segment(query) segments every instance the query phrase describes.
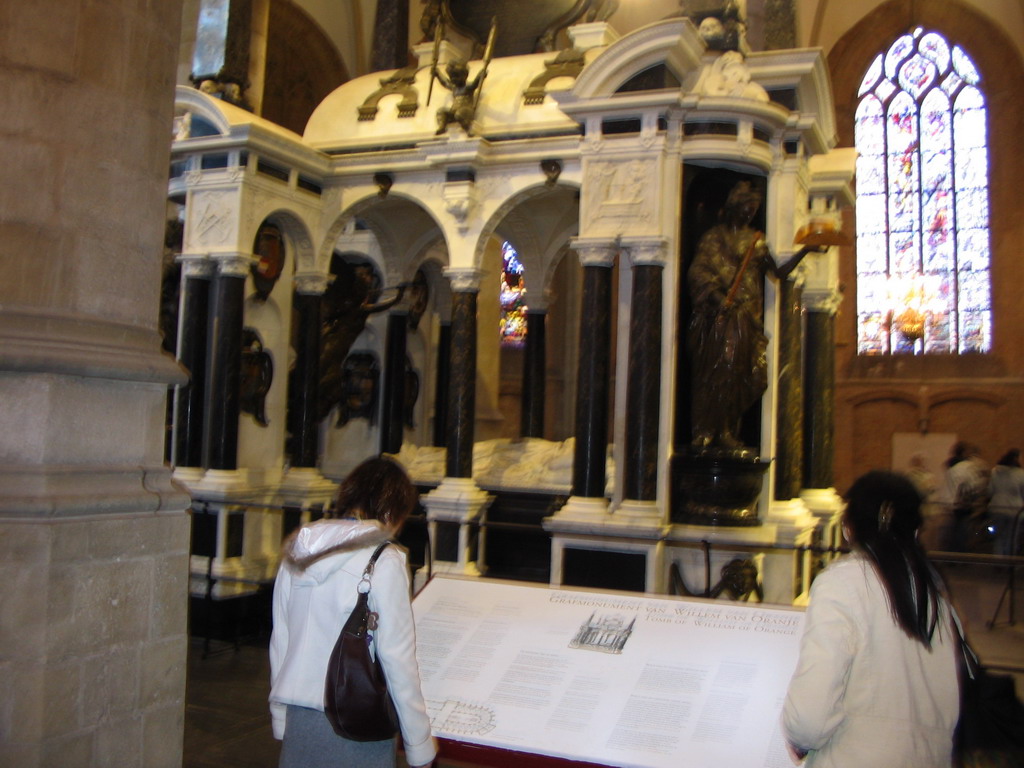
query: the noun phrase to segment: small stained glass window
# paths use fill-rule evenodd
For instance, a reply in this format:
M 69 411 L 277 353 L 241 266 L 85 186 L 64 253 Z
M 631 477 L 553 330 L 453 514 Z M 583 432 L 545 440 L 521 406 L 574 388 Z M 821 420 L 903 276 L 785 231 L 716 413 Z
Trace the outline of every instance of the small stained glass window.
M 901 37 L 871 63 L 862 79 L 855 122 L 855 142 L 857 150 L 857 189 L 858 353 L 863 354 L 956 354 L 991 351 L 991 308 L 986 107 L 978 72 L 968 53 L 939 34 L 918 29 Z
M 503 347 L 517 348 L 524 346 L 527 332 L 527 319 L 526 290 L 524 282 L 524 269 L 516 251 L 509 242 L 505 241 L 502 246 L 502 254 L 503 264 L 499 297 L 501 310 L 500 327 L 500 342 Z

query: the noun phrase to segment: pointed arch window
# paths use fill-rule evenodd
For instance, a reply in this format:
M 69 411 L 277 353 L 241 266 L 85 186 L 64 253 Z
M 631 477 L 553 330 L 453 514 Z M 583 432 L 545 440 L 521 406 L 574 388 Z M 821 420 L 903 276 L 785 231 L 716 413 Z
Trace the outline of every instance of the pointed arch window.
M 502 271 L 499 298 L 501 310 L 500 325 L 500 342 L 502 347 L 518 348 L 525 344 L 527 328 L 526 306 L 526 290 L 524 282 L 524 269 L 516 251 L 509 241 L 504 241 L 501 248 L 502 256 Z
M 857 150 L 857 268 L 858 354 L 964 354 L 990 351 L 992 330 L 986 106 L 977 69 L 968 54 L 936 32 L 918 28 L 899 38 L 873 61 L 862 80 L 855 123 L 855 142 Z

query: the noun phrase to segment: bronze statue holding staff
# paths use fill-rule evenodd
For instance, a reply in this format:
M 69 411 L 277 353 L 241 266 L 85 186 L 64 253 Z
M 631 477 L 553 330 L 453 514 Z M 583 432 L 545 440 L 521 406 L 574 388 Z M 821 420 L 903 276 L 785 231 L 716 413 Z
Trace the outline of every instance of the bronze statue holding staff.
M 743 413 L 758 401 L 767 388 L 767 341 L 763 326 L 764 280 L 767 273 L 780 280 L 787 278 L 808 252 L 821 249 L 816 245 L 805 246 L 782 266 L 776 266 L 761 233 L 750 225 L 762 202 L 762 194 L 747 181 L 741 181 L 733 187 L 719 215 L 719 222 L 702 236 L 688 274 L 688 287 L 693 307 L 688 333 L 688 341 L 694 386 L 692 398 L 692 447 L 697 450 L 714 449 L 729 452 L 747 452 L 738 436 Z

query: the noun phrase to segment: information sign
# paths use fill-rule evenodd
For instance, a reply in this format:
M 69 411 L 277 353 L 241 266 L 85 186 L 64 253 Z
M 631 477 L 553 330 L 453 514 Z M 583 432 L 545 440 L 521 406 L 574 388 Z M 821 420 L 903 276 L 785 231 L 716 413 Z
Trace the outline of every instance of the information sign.
M 802 610 L 751 604 L 557 588 L 498 581 L 435 577 L 414 600 L 418 660 L 433 731 L 438 737 L 485 746 L 617 766 L 644 768 L 791 768 L 791 763 L 778 725 L 782 703 L 797 658 L 804 617 Z

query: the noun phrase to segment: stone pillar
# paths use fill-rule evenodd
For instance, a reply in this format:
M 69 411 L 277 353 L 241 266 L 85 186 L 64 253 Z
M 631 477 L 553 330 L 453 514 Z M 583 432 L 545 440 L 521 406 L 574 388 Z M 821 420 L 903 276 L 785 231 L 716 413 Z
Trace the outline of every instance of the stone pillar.
M 841 301 L 838 292 L 832 288 L 805 292 L 804 303 L 806 311 L 806 338 L 804 368 L 805 390 L 802 405 L 805 427 L 804 439 L 805 465 L 803 502 L 818 521 L 817 540 L 823 545 L 840 544 L 840 515 L 843 505 L 841 498 L 834 488 L 833 464 L 834 458 L 835 337 L 835 314 Z
M 437 356 L 437 369 L 435 393 L 433 437 L 433 445 L 438 447 L 447 445 L 446 437 L 450 373 L 450 364 L 452 328 L 450 322 L 441 322 L 439 329 Z
M 295 291 L 293 295 L 293 307 L 297 318 L 295 364 L 289 379 L 288 422 L 291 431 L 290 464 L 281 486 L 282 497 L 301 505 L 329 501 L 336 486 L 324 477 L 319 470 L 320 421 L 318 417 L 322 305 L 324 292 L 327 286 L 327 276 L 320 274 L 298 274 L 295 278 Z
M 545 337 L 547 310 L 527 309 L 527 332 L 524 352 L 520 433 L 522 437 L 534 437 L 543 438 L 544 434 L 546 385 L 546 341 Z
M 202 468 L 202 444 L 206 371 L 207 331 L 209 307 L 210 281 L 214 266 L 209 260 L 184 257 L 183 261 L 178 344 L 178 359 L 189 373 L 189 382 L 176 388 L 174 404 L 174 466 L 178 468 Z
M 409 4 L 407 0 L 377 0 L 377 5 L 372 46 L 370 71 L 374 72 L 402 68 L 409 65 L 408 39 L 409 31 Z
M 325 275 L 296 276 L 296 288 L 293 300 L 297 318 L 296 358 L 292 383 L 295 390 L 290 403 L 295 410 L 289 418 L 293 428 L 291 467 L 308 468 L 317 467 L 319 443 L 318 401 L 322 303 L 327 281 Z
M 240 398 L 241 347 L 245 280 L 251 266 L 251 257 L 242 255 L 218 259 L 218 272 L 211 287 L 212 291 L 207 356 L 206 418 L 203 441 L 204 466 L 212 471 L 237 470 L 238 425 Z
M 0 594 L 0 689 L 0 765 L 22 768 L 116 766 L 123 768 L 170 768 L 181 765 L 186 664 L 190 499 L 173 484 L 164 456 L 167 387 L 185 385 L 187 373 L 163 351 L 157 325 L 175 72 L 182 11 L 180 0 L 157 2 L 55 0 L 45 6 L 6 3 L 2 16 L 5 44 L 0 70 L 5 94 L 0 123 L 0 262 L 5 266 L 0 284 L 0 571 L 5 587 Z M 96 119 L 64 119 L 82 112 L 84 104 L 98 109 Z
M 803 431 L 804 427 L 803 410 L 803 345 L 802 286 L 795 280 L 781 280 L 779 287 L 779 373 L 777 378 L 778 394 L 776 421 L 776 464 L 774 498 L 779 501 L 799 498 L 803 480 Z
M 804 483 L 807 488 L 822 489 L 833 488 L 834 440 L 835 356 L 835 313 L 838 302 L 827 296 L 824 300 L 807 301 L 805 372 L 805 392 L 803 406 L 805 424 L 804 447 L 806 455 L 806 468 Z
M 382 452 L 396 454 L 401 450 L 404 434 L 405 384 L 408 315 L 405 311 L 389 313 L 387 322 L 383 395 L 383 415 L 380 439 Z
M 796 12 L 794 0 L 763 0 L 764 50 L 784 50 L 796 48 Z
M 588 498 L 604 498 L 606 481 L 606 458 L 608 442 L 608 408 L 610 388 L 611 296 L 611 268 L 614 264 L 615 248 L 607 246 L 583 249 L 580 254 L 584 270 L 579 330 L 580 334 L 576 406 L 576 435 L 572 495 Z
M 447 429 L 447 449 L 446 476 L 456 478 L 472 478 L 472 456 L 474 440 L 475 412 L 477 314 L 477 298 L 479 287 L 479 274 L 475 271 L 470 274 L 452 274 L 452 314 L 448 398 Z
M 446 476 L 438 487 L 421 498 L 427 513 L 432 560 L 437 572 L 451 571 L 479 575 L 476 559 L 480 550 L 475 525 L 492 501 L 492 497 L 477 487 L 472 477 L 475 409 L 477 323 L 476 308 L 481 273 L 474 269 L 448 269 L 445 274 L 451 280 L 452 304 L 449 378 L 447 406 L 447 439 Z M 456 539 L 454 560 L 437 556 L 440 540 L 450 540 L 454 535 Z
M 630 304 L 629 348 L 627 390 L 623 501 L 615 512 L 617 517 L 628 517 L 659 523 L 662 516 L 657 507 L 661 383 L 663 276 L 666 253 L 664 243 L 657 241 L 632 244 L 623 241 L 632 265 L 632 292 Z
M 583 293 L 581 298 L 576 405 L 576 421 L 572 492 L 570 499 L 558 512 L 554 518 L 601 522 L 608 519 L 608 501 L 605 495 L 610 383 L 611 309 L 612 270 L 619 247 L 615 240 L 596 238 L 576 238 L 571 247 L 578 253 L 583 269 Z

